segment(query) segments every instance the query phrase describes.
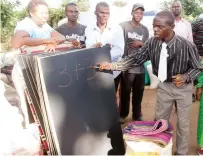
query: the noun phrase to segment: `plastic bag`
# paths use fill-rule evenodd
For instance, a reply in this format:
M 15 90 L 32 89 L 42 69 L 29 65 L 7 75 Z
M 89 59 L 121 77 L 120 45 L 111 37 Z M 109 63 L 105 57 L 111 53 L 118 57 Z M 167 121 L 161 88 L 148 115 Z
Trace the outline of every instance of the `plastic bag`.
M 27 129 L 23 129 L 22 123 L 23 119 L 22 115 L 19 113 L 19 109 L 18 108 L 11 105 L 7 100 L 4 95 L 5 91 L 4 83 L 0 80 L 0 97 L 1 101 L 0 108 L 0 122 L 1 126 L 0 131 L 0 155 L 35 155 L 39 153 L 40 149 L 40 138 L 38 129 L 37 125 L 33 124 L 34 125 L 29 125 Z
M 127 148 L 126 150 L 126 154 L 124 155 L 129 156 L 171 156 L 172 154 L 172 139 L 171 139 L 168 145 L 164 148 L 163 148 L 152 142 L 147 142 L 143 141 L 139 142 L 131 141 L 126 141 Z
M 149 64 L 147 67 L 147 69 L 150 79 L 150 88 L 152 89 L 156 89 L 157 88 L 159 83 L 160 83 L 160 81 L 157 76 L 153 74 L 152 65 L 153 64 Z

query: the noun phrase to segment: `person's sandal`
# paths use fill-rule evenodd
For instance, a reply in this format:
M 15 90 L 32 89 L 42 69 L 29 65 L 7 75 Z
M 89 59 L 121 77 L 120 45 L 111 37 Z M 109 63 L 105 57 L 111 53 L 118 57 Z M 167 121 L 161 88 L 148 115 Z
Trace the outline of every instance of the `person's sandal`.
M 199 156 L 203 156 L 203 148 L 199 148 L 198 151 Z
M 199 148 L 198 151 L 199 156 L 203 156 L 203 148 Z

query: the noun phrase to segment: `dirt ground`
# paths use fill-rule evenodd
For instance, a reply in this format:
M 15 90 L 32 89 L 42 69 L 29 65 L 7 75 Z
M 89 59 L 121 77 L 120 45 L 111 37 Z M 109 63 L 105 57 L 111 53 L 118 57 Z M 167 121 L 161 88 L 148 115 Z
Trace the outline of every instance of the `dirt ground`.
M 189 146 L 189 150 L 188 155 L 197 155 L 197 151 L 196 136 L 197 122 L 199 107 L 199 102 L 194 102 L 192 105 L 190 119 L 190 129 Z M 145 89 L 144 97 L 142 103 L 142 108 L 143 116 L 144 120 L 152 120 L 154 119 L 154 115 L 156 100 L 156 90 Z M 174 127 L 173 144 L 173 152 L 175 152 L 176 138 L 176 116 L 175 109 L 173 109 L 170 120 Z M 131 116 L 132 114 L 130 113 L 127 119 L 127 122 L 121 127 L 125 127 L 126 124 L 131 121 Z

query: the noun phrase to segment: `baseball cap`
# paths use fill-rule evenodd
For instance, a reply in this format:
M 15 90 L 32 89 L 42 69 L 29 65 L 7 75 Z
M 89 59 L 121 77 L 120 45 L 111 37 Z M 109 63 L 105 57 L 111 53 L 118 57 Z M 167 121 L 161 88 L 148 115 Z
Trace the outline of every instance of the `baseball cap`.
M 145 11 L 144 6 L 142 4 L 138 3 L 137 3 L 133 5 L 132 11 L 133 11 L 139 8 L 143 9 L 143 11 Z

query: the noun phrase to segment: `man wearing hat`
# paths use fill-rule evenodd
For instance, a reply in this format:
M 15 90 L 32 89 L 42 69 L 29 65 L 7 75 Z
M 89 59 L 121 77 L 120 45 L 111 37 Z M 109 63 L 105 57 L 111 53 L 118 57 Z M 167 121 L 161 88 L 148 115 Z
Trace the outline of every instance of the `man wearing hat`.
M 130 96 L 131 90 L 132 88 L 132 119 L 137 121 L 141 120 L 141 104 L 144 90 L 145 82 L 145 73 L 144 66 L 136 65 L 135 65 L 130 69 L 124 72 L 123 72 L 121 80 L 121 97 L 120 114 L 121 120 L 120 118 L 121 123 L 123 123 L 125 118 L 128 116 L 129 112 Z M 144 11 L 144 7 L 142 4 L 136 3 L 138 4 L 134 4 L 132 10 L 131 14 L 132 16 L 132 20 L 120 24 L 123 30 L 125 42 L 125 46 L 124 53 L 123 57 L 125 57 L 132 54 L 137 52 L 143 45 L 148 39 L 149 37 L 149 32 L 146 26 L 145 26 L 140 23 L 143 17 Z

